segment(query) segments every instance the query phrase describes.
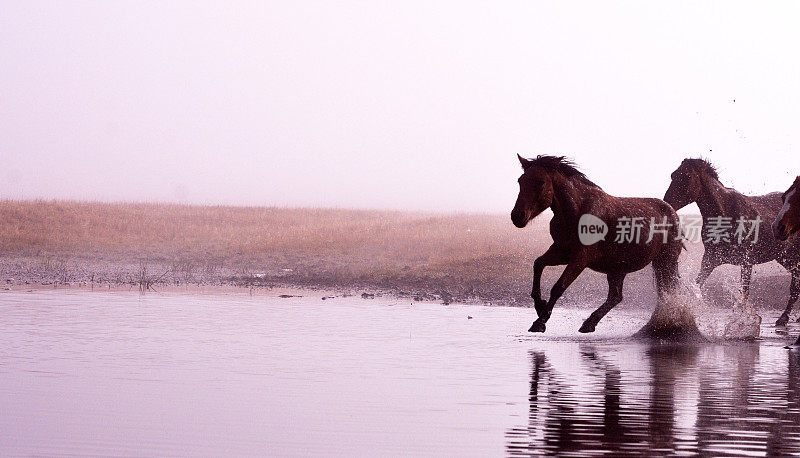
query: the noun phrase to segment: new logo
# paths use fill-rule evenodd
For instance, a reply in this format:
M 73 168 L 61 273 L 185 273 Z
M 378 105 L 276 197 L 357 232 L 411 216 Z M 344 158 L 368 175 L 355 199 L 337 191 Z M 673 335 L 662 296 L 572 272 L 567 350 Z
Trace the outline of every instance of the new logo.
M 608 233 L 608 226 L 602 219 L 590 214 L 583 214 L 580 218 L 578 224 L 578 233 L 580 242 L 585 245 L 592 245 L 604 239 Z

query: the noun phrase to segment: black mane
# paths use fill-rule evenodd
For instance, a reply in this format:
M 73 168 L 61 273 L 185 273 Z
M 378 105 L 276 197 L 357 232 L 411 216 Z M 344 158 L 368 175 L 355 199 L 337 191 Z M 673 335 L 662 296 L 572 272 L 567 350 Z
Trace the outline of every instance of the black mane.
M 716 168 L 711 162 L 706 159 L 700 158 L 688 158 L 684 159 L 683 163 L 699 170 L 704 171 L 710 176 L 719 181 L 719 176 Z
M 579 170 L 573 161 L 563 156 L 539 155 L 536 158 L 528 160 L 528 164 L 525 169 L 532 166 L 537 166 L 558 172 L 569 178 L 576 178 L 581 181 L 592 186 L 599 187 L 585 176 L 585 174 Z

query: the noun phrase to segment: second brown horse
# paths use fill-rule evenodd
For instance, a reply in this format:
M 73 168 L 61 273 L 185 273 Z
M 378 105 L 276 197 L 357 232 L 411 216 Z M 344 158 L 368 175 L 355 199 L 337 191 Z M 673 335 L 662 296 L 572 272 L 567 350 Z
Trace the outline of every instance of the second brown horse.
M 713 270 L 720 265 L 729 264 L 741 266 L 742 295 L 747 299 L 754 265 L 776 260 L 791 273 L 790 295 L 784 311 L 775 324 L 781 326 L 786 324 L 793 306 L 800 296 L 800 240 L 777 239 L 771 230 L 759 230 L 757 240 L 755 236 L 742 240 L 732 236 L 727 238 L 711 237 L 710 231 L 712 218 L 719 222 L 724 219 L 733 226 L 730 231 L 736 231 L 736 220 L 758 221 L 768 224 L 775 219 L 783 204 L 781 194 L 777 192 L 759 196 L 747 196 L 733 189 L 723 186 L 713 165 L 704 159 L 686 158 L 671 175 L 672 181 L 663 199 L 677 210 L 696 201 L 704 221 L 702 239 L 705 249 L 696 281 L 701 287 Z
M 588 317 L 580 328 L 580 332 L 593 332 L 601 318 L 622 301 L 623 282 L 627 274 L 644 268 L 652 262 L 659 297 L 676 286 L 678 278 L 678 260 L 682 247 L 679 237 L 679 220 L 674 210 L 664 201 L 653 198 L 622 198 L 610 196 L 590 180 L 564 157 L 540 156 L 534 159 L 526 159 L 519 156 L 524 173 L 519 179 L 520 192 L 511 215 L 512 222 L 519 228 L 525 227 L 530 220 L 549 208 L 554 212 L 549 229 L 554 243 L 534 262 L 532 296 L 538 319 L 530 326 L 529 332 L 544 332 L 555 303 L 582 271 L 588 268 L 607 275 L 609 287 L 607 300 Z M 546 266 L 567 265 L 552 289 L 548 301 L 541 298 L 540 284 L 542 272 Z M 655 232 L 653 222 L 660 225 Z

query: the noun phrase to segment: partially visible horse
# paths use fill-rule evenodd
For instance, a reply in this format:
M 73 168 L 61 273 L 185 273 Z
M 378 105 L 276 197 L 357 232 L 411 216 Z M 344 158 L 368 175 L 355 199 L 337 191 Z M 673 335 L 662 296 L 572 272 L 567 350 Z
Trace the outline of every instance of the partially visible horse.
M 798 176 L 790 187 L 782 196 L 782 206 L 772 225 L 773 233 L 778 240 L 785 241 L 795 234 L 800 230 L 800 176 Z M 800 345 L 800 335 L 795 343 L 795 345 Z M 800 269 L 800 265 L 795 267 Z
M 753 266 L 775 260 L 787 269 L 792 275 L 789 300 L 783 313 L 776 322 L 776 326 L 784 326 L 788 321 L 793 305 L 800 295 L 800 270 L 796 269 L 800 261 L 800 247 L 797 242 L 785 242 L 777 239 L 771 230 L 760 230 L 760 224 L 774 221 L 782 206 L 781 194 L 777 192 L 759 196 L 746 196 L 733 189 L 722 185 L 715 167 L 704 159 L 686 158 L 671 175 L 672 181 L 663 199 L 676 210 L 696 201 L 703 219 L 702 239 L 705 249 L 696 283 L 702 286 L 715 268 L 724 264 L 741 265 L 741 287 L 745 301 L 749 294 Z M 741 238 L 734 235 L 737 230 L 747 231 L 750 237 Z M 728 237 L 720 237 L 718 231 L 727 225 Z M 757 241 L 755 231 L 750 233 L 751 228 L 757 230 Z
M 523 169 L 519 182 L 520 192 L 510 216 L 514 225 L 521 228 L 546 209 L 551 208 L 554 214 L 549 226 L 553 242 L 546 252 L 535 260 L 533 268 L 533 285 L 531 294 L 538 317 L 530 328 L 529 332 L 544 332 L 555 303 L 581 272 L 587 268 L 607 275 L 609 289 L 606 301 L 588 317 L 580 328 L 580 332 L 593 332 L 601 318 L 623 300 L 623 283 L 627 274 L 644 268 L 652 262 L 659 297 L 676 286 L 678 279 L 678 260 L 682 247 L 679 231 L 679 220 L 674 210 L 664 201 L 653 198 L 623 198 L 610 196 L 578 170 L 572 162 L 563 157 L 540 155 L 533 160 L 518 156 Z M 544 267 L 566 264 L 566 268 L 553 286 L 548 301 L 542 300 L 540 282 Z
M 800 176 L 798 176 L 788 190 L 782 196 L 782 206 L 772 226 L 773 232 L 776 238 L 781 241 L 785 241 L 792 235 L 800 231 Z

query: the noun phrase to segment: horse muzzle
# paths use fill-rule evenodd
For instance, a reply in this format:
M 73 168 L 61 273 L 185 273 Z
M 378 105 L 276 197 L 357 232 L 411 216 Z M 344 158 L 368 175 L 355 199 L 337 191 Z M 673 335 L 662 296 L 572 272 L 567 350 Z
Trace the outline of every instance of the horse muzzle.
M 688 205 L 688 198 L 678 195 L 670 189 L 669 188 L 662 200 L 663 200 L 671 206 L 676 211 Z
M 791 232 L 787 226 L 783 221 L 775 221 L 772 225 L 773 234 L 777 240 L 782 241 L 787 240 Z
M 513 224 L 518 228 L 524 228 L 530 220 L 528 212 L 523 210 L 515 210 L 511 212 L 511 219 Z

